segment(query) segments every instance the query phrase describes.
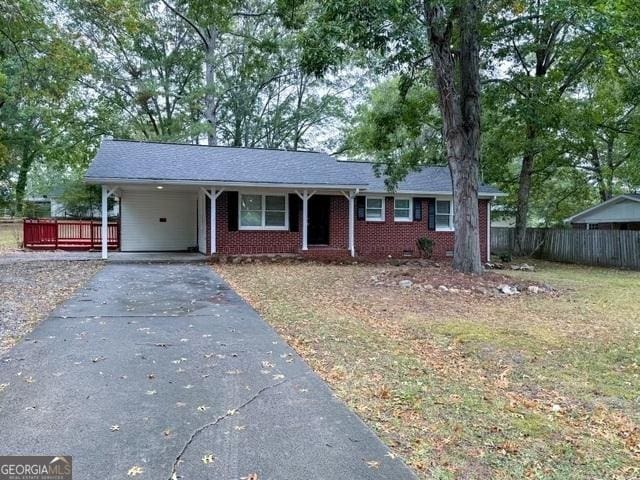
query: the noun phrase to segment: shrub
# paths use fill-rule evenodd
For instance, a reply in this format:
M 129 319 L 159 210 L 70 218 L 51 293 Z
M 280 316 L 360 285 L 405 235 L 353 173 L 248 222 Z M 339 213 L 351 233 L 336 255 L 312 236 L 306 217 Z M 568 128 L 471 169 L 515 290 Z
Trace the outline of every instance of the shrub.
M 427 237 L 423 236 L 417 240 L 417 246 L 423 257 L 427 258 L 431 258 L 435 241 Z

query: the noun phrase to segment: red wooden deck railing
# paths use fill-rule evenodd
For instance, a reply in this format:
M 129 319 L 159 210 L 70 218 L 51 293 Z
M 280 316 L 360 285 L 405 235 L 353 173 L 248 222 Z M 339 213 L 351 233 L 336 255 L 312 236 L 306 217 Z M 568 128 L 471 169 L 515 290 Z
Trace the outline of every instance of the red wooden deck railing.
M 101 222 L 88 220 L 73 221 L 49 219 L 23 220 L 23 244 L 25 248 L 40 249 L 83 250 L 101 249 Z M 118 222 L 109 222 L 107 239 L 108 249 L 118 249 L 120 245 L 120 227 Z

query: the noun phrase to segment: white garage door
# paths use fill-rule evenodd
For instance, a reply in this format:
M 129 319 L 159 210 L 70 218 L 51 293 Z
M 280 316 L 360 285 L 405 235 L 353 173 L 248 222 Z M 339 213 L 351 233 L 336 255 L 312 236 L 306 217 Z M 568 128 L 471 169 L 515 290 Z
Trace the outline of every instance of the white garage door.
M 197 228 L 196 215 L 197 195 L 186 192 L 155 191 L 151 192 L 123 192 L 121 196 L 121 251 L 183 251 L 197 245 L 196 232 Z

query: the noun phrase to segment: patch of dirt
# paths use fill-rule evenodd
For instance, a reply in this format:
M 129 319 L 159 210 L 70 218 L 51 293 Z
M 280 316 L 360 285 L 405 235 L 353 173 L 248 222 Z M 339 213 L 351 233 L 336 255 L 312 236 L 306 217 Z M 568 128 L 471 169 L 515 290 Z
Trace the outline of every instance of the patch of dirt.
M 67 299 L 102 267 L 103 263 L 86 261 L 80 262 L 59 261 L 53 262 L 31 262 L 16 262 L 0 266 L 0 355 L 5 353 L 10 349 L 25 335 L 31 332 L 39 322 L 45 318 L 55 307 Z

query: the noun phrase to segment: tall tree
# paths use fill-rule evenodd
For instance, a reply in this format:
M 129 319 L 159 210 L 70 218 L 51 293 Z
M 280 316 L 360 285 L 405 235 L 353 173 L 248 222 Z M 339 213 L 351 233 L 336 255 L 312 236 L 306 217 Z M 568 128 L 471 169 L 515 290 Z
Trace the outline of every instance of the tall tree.
M 480 257 L 478 198 L 480 147 L 480 66 L 479 59 L 481 10 L 477 0 L 402 2 L 387 0 L 372 3 L 359 0 L 334 0 L 320 3 L 305 31 L 304 40 L 307 46 L 303 61 L 308 70 L 321 74 L 353 55 L 380 63 L 379 57 L 384 57 L 383 66 L 386 70 L 400 70 L 408 80 L 418 77 L 429 71 L 434 75 L 442 122 L 442 136 L 447 159 L 453 180 L 455 222 L 454 269 L 469 273 L 480 273 L 482 269 Z M 385 161 L 391 165 L 397 162 L 391 157 Z M 416 164 L 424 163 L 424 159 L 417 159 Z
M 14 191 L 15 211 L 21 212 L 30 172 L 36 162 L 72 156 L 75 151 L 77 137 L 71 131 L 80 127 L 86 104 L 77 88 L 78 80 L 89 72 L 90 65 L 86 56 L 75 44 L 74 38 L 62 31 L 57 23 L 53 21 L 54 14 L 45 3 L 35 0 L 12 0 L 6 6 L 0 24 L 0 142 L 3 146 L 4 158 L 3 174 Z
M 520 138 L 520 167 L 518 177 L 516 216 L 516 250 L 522 254 L 529 213 L 529 201 L 534 178 L 537 173 L 546 170 L 546 164 L 539 170 L 536 165 L 554 137 L 559 126 L 558 105 L 569 95 L 576 92 L 585 73 L 596 64 L 601 52 L 599 43 L 603 17 L 594 3 L 588 0 L 531 0 L 523 2 L 495 2 L 491 10 L 489 44 L 487 48 L 488 71 L 501 90 L 501 101 L 510 106 L 511 116 L 521 130 L 515 134 Z

